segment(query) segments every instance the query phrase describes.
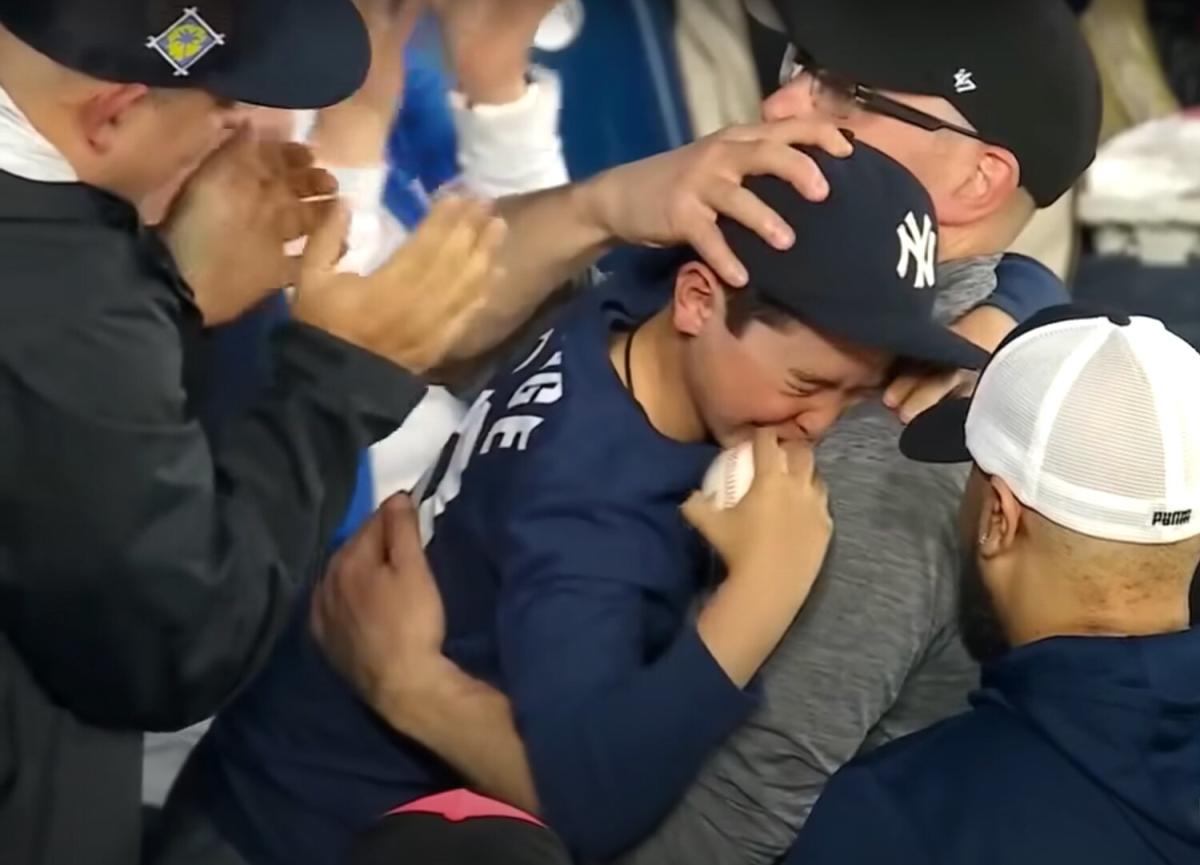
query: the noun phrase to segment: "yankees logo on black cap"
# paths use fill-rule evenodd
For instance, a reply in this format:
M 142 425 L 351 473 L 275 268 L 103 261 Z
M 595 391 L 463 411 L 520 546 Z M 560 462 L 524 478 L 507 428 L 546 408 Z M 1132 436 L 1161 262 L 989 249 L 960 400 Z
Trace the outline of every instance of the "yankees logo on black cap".
M 230 100 L 282 108 L 321 108 L 345 100 L 363 85 L 370 62 L 370 46 L 365 27 L 351 0 L 77 0 L 0 0 L 0 23 L 21 40 L 65 67 L 101 80 L 144 84 L 152 87 L 201 89 Z
M 798 239 L 792 249 L 780 252 L 744 226 L 725 218 L 718 223 L 728 242 L 749 271 L 751 285 L 766 298 L 815 328 L 866 347 L 887 350 L 902 358 L 948 367 L 977 368 L 987 360 L 986 352 L 934 321 L 938 234 L 933 205 L 926 190 L 906 168 L 880 151 L 859 142 L 850 157 L 841 160 L 818 150 L 802 148 L 812 156 L 828 180 L 831 191 L 825 202 L 808 202 L 789 183 L 769 175 L 749 178 L 745 185 L 792 226 Z

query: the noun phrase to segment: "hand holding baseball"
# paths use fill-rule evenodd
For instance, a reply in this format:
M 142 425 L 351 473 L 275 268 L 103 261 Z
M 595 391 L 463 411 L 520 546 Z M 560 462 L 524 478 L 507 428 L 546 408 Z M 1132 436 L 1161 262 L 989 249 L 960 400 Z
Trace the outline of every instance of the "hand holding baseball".
M 818 475 L 811 445 L 796 443 L 781 444 L 769 430 L 759 430 L 753 442 L 721 454 L 708 478 L 709 491 L 697 493 L 684 506 L 684 515 L 722 556 L 730 574 L 781 583 L 777 588 L 789 596 L 806 597 L 827 550 L 832 531 L 825 486 Z
M 702 641 L 733 683 L 744 688 L 777 646 L 808 597 L 825 557 L 832 533 L 826 490 L 816 471 L 812 446 L 798 443 L 780 444 L 771 431 L 758 431 L 753 443 L 753 468 L 748 465 L 746 446 L 724 453 L 714 466 L 709 494 L 698 492 L 683 506 L 684 515 L 723 557 L 729 575 L 701 612 L 697 626 Z M 741 500 L 737 497 L 751 475 L 753 479 Z

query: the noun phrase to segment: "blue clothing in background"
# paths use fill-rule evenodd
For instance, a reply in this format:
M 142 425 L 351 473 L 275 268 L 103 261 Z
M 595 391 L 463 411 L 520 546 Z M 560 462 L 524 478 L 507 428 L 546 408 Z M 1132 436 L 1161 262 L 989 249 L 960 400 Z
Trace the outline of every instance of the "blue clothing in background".
M 1002 310 L 1018 323 L 1025 321 L 1043 309 L 1069 302 L 1069 297 L 1065 286 L 1055 273 L 1036 260 L 1023 255 L 1009 253 L 1004 256 L 996 269 L 997 287 L 986 303 Z
M 585 860 L 609 858 L 649 833 L 680 797 L 708 754 L 749 715 L 755 700 L 729 682 L 689 622 L 688 611 L 712 575 L 713 557 L 680 516 L 679 506 L 699 484 L 717 449 L 709 444 L 684 444 L 664 438 L 654 429 L 620 382 L 609 359 L 610 332 L 646 317 L 670 298 L 665 286 L 659 291 L 644 289 L 620 299 L 615 291 L 597 289 L 579 299 L 554 328 L 491 382 L 441 456 L 422 509 L 423 522 L 434 531 L 426 549 L 445 603 L 448 625 L 445 653 L 465 670 L 509 694 L 533 770 L 545 818 Z M 230 840 L 256 865 L 340 864 L 352 835 L 394 806 L 462 783 L 448 767 L 413 743 L 389 731 L 327 666 L 300 619 L 260 678 L 217 722 L 198 753 L 210 814 Z
M 585 26 L 578 38 L 562 52 L 535 51 L 536 61 L 560 73 L 564 96 L 561 125 L 566 158 L 571 178 L 583 179 L 611 167 L 682 146 L 693 138 L 674 46 L 674 4 L 647 0 L 584 0 Z
M 438 58 L 427 51 L 411 50 L 406 53 L 406 74 L 404 102 L 389 140 L 390 171 L 384 195 L 386 205 L 402 224 L 409 228 L 416 226 L 428 211 L 429 195 L 459 176 L 456 131 L 448 101 L 449 83 Z
M 973 711 L 891 744 L 843 768 L 830 782 L 784 865 L 1083 865 L 1195 865 L 1200 857 L 1200 629 L 1141 638 L 1055 638 L 1023 647 L 982 669 L 982 689 L 972 697 Z

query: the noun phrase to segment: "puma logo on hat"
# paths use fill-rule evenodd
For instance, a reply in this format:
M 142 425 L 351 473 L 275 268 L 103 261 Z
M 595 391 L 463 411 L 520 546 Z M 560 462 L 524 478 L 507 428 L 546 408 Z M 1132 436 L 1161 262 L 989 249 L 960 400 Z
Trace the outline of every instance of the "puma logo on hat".
M 1158 511 L 1154 512 L 1150 526 L 1174 527 L 1188 525 L 1191 521 L 1193 512 L 1190 508 L 1186 510 L 1168 511 Z

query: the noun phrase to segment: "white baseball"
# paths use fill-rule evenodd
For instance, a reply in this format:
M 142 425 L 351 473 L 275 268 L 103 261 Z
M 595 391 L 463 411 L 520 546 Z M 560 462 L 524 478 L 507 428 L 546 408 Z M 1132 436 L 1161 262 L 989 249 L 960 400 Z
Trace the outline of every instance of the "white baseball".
M 754 479 L 753 442 L 747 441 L 718 455 L 705 474 L 702 486 L 702 493 L 711 500 L 718 509 L 733 508 L 747 493 Z

